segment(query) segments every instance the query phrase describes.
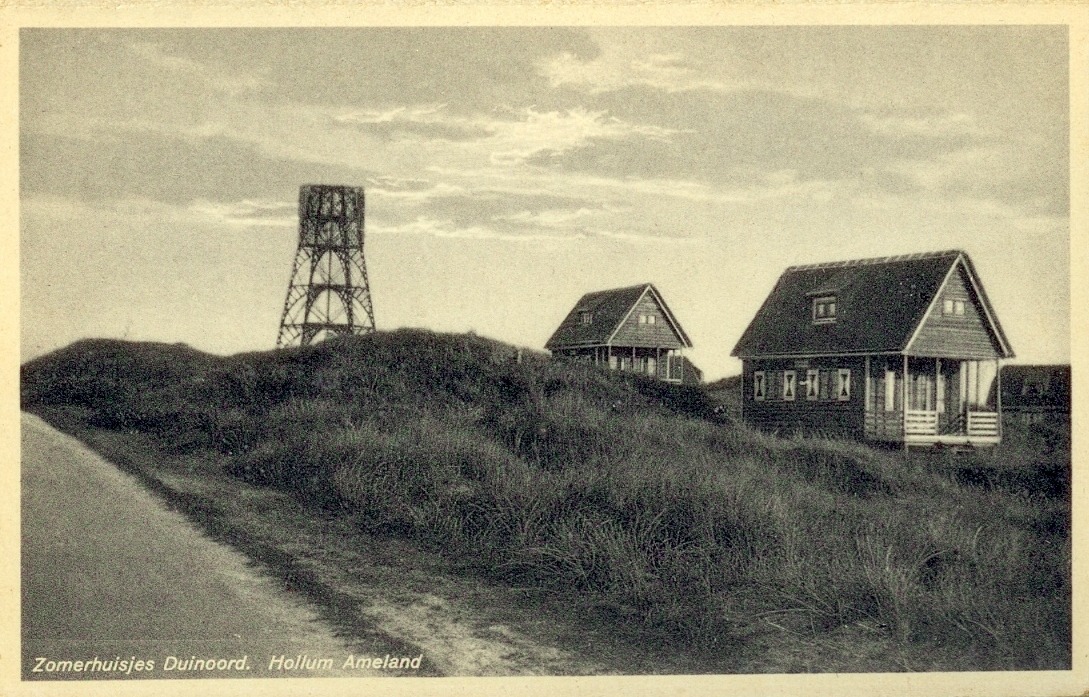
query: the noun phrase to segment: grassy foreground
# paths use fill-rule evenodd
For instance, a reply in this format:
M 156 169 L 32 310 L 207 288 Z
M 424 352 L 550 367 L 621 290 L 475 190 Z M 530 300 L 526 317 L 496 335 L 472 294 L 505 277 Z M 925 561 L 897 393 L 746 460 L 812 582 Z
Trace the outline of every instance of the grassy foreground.
M 513 348 L 473 336 L 400 331 L 326 342 L 316 347 L 220 358 L 175 345 L 86 340 L 22 366 L 22 406 L 32 411 L 60 406 L 77 411 L 88 426 L 136 432 L 178 455 L 214 453 L 224 472 L 254 483 L 282 488 L 326 512 L 349 509 L 371 534 L 400 535 L 470 561 L 477 571 L 517 586 L 556 589 L 606 607 L 617 623 L 638 624 L 679 651 L 720 653 L 745 642 L 757 625 L 804 646 L 851 627 L 898 653 L 892 665 L 915 670 L 1069 669 L 1071 652 L 1069 428 L 1009 428 L 1002 447 L 971 456 L 880 452 L 855 443 L 770 437 L 736 423 L 698 388 L 677 387 L 529 355 L 516 364 Z

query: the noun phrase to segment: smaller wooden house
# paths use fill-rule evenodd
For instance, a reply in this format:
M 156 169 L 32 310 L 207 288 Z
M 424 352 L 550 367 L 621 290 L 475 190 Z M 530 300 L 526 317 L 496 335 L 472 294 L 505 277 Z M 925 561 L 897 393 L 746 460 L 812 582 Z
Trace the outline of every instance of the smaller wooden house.
M 699 372 L 681 353 L 693 344 L 653 284 L 645 284 L 588 293 L 582 296 L 546 343 L 545 347 L 553 356 L 585 361 L 615 370 L 645 374 L 669 382 L 697 383 L 700 379 Z
M 976 446 L 997 444 L 1001 437 L 1000 361 L 1014 355 L 968 255 L 959 250 L 797 266 L 785 270 L 732 352 L 743 361 L 742 418 L 765 430 L 813 433 L 910 446 Z
M 1071 367 L 1067 365 L 1008 365 L 1002 367 L 1001 380 L 1003 414 L 1005 418 L 1025 423 L 1056 422 L 1068 422 L 1070 418 L 1071 402 Z

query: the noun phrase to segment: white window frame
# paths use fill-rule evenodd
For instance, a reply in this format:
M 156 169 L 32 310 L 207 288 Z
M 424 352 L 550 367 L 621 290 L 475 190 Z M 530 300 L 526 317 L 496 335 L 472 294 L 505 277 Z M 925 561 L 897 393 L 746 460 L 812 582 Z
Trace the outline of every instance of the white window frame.
M 653 314 L 649 314 L 651 315 L 647 315 L 647 319 L 646 320 L 647 324 L 656 324 L 656 316 Z
M 836 322 L 837 317 L 837 300 L 836 296 L 821 296 L 813 299 L 812 308 L 812 322 L 815 324 L 824 324 Z
M 795 401 L 797 390 L 796 370 L 784 370 L 783 373 L 782 401 Z
M 966 300 L 960 299 L 947 298 L 943 299 L 942 312 L 943 316 L 964 316 L 966 311 Z
M 762 370 L 753 372 L 753 401 L 765 401 L 766 396 L 767 384 L 766 374 L 765 371 Z
M 589 325 L 593 323 L 593 315 L 592 311 L 582 310 L 580 313 L 580 325 Z

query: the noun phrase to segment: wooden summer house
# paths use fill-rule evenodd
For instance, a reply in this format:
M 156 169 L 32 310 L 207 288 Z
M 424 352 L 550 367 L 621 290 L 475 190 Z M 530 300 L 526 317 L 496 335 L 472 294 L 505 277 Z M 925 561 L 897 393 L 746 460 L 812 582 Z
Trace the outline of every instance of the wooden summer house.
M 910 446 L 980 446 L 997 444 L 1001 437 L 1000 361 L 1014 355 L 968 255 L 957 250 L 790 267 L 782 275 L 732 352 L 743 361 L 742 417 L 765 430 L 822 434 Z
M 1004 418 L 1029 423 L 1049 422 L 1054 423 L 1069 422 L 1071 406 L 1071 365 L 1005 365 L 1001 372 L 1001 397 Z
M 646 283 L 634 286 L 588 293 L 581 297 L 544 346 L 554 356 L 586 361 L 616 370 L 646 374 L 670 382 L 699 382 L 699 374 L 680 352 L 693 345 L 654 285 Z

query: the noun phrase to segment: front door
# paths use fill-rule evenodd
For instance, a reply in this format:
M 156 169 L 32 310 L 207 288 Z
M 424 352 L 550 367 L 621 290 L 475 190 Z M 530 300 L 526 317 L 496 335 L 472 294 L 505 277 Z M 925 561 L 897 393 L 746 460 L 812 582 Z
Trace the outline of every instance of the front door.
M 966 431 L 965 402 L 963 398 L 965 377 L 963 361 L 942 359 L 938 362 L 937 383 L 937 400 L 939 435 L 963 435 Z

